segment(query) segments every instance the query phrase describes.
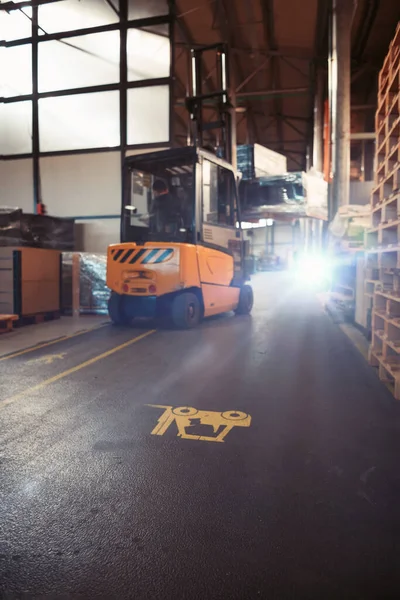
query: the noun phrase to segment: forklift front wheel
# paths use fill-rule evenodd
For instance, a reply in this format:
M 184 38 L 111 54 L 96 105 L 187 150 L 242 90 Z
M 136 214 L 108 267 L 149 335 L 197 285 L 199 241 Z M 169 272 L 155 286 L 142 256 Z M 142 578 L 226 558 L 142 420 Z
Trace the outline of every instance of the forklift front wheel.
M 199 324 L 201 315 L 201 309 L 199 300 L 194 293 L 186 292 L 175 297 L 172 303 L 171 315 L 174 326 L 180 329 L 190 329 L 195 327 Z
M 253 295 L 253 291 L 250 285 L 243 285 L 240 290 L 239 301 L 238 305 L 235 311 L 236 315 L 247 315 L 251 312 L 253 305 L 254 300 Z
M 123 297 L 115 292 L 111 292 L 108 302 L 108 313 L 111 320 L 114 325 L 124 325 L 128 324 L 129 320 L 126 316 L 123 309 Z

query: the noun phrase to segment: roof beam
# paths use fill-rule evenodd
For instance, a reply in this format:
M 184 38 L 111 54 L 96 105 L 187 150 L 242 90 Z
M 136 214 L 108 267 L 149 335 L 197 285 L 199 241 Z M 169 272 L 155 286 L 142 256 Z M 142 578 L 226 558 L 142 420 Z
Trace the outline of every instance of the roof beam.
M 4 10 L 8 12 L 14 10 L 19 10 L 25 7 L 31 7 L 33 1 L 29 0 L 25 0 L 27 1 L 15 2 L 12 1 L 3 3 L 0 6 L 0 10 Z M 46 4 L 50 4 L 52 3 L 62 1 L 60 0 L 37 0 L 36 5 L 38 6 Z
M 184 20 L 182 19 L 176 18 L 175 21 L 178 29 L 183 40 L 185 46 L 189 49 L 196 48 L 200 44 L 195 44 L 192 36 Z M 215 87 L 211 78 L 207 78 L 205 82 L 204 82 L 210 93 L 215 92 Z M 208 71 L 207 70 L 204 59 L 202 59 L 202 64 L 204 72 Z M 175 40 L 175 46 L 180 45 Z
M 195 48 L 200 45 L 195 43 L 193 38 L 185 21 L 181 18 L 175 18 L 175 23 L 181 38 L 183 40 L 183 44 L 179 44 L 175 37 L 174 43 L 175 47 L 180 45 L 186 47 L 188 51 Z M 204 81 L 204 85 L 208 93 L 213 93 L 216 89 L 212 77 L 207 75 Z M 207 73 L 207 66 L 203 56 L 202 58 L 202 64 L 203 72 Z M 179 98 L 175 100 L 175 105 L 185 104 L 185 99 L 184 97 L 182 103 Z M 216 140 L 214 132 L 210 132 L 210 136 L 215 140 Z M 190 57 L 188 54 L 187 59 L 187 64 L 190 65 Z M 187 76 L 190 77 L 190 68 L 189 66 Z M 188 92 L 180 81 L 181 87 L 183 86 L 186 93 Z M 180 117 L 181 125 L 184 119 Z M 185 123 L 186 128 L 187 130 L 187 126 Z M 176 111 L 174 111 L 176 116 Z
M 264 89 L 255 91 L 245 92 L 239 92 L 236 96 L 237 100 L 250 98 L 263 100 L 264 99 L 274 99 L 275 97 L 292 96 L 307 94 L 310 92 L 309 88 L 302 87 L 300 88 L 289 88 L 270 90 L 272 89 Z M 185 100 L 184 98 L 178 98 L 177 100 L 178 104 L 183 104 Z M 211 106 L 213 103 L 212 98 L 208 102 Z M 204 103 L 207 104 L 207 99 Z
M 260 55 L 266 57 L 276 56 L 277 57 L 284 57 L 290 59 L 295 59 L 310 62 L 313 58 L 313 54 L 308 50 L 301 47 L 281 47 L 280 50 L 270 50 L 263 48 L 238 47 L 234 45 L 230 49 L 233 54 L 252 55 Z M 183 41 L 181 42 L 177 42 L 176 45 L 181 46 L 189 45 Z M 203 44 L 194 44 L 193 48 L 201 47 Z
M 309 123 L 309 121 L 310 119 L 306 117 L 300 117 L 298 116 L 286 115 L 287 114 L 283 115 L 284 118 L 294 122 L 304 122 Z
M 287 151 L 286 150 L 286 154 L 290 155 L 287 157 L 294 162 L 300 169 L 302 172 L 304 168 L 304 166 L 298 159 L 293 156 L 293 152 Z M 303 155 L 304 157 L 304 153 L 300 153 Z
M 218 16 L 218 21 L 220 29 L 225 41 L 227 42 L 230 48 L 235 45 L 235 41 L 233 33 L 233 24 L 238 22 L 239 20 L 234 3 L 230 0 L 228 5 L 227 0 L 216 0 L 216 12 Z M 252 132 L 252 138 L 254 142 L 256 139 L 256 132 L 257 132 L 255 120 L 250 107 L 247 107 L 247 115 L 248 119 L 246 123 L 250 124 Z M 232 55 L 235 63 L 235 71 L 242 81 L 246 79 L 237 55 Z M 239 42 L 241 42 L 241 34 L 239 37 Z
M 274 20 L 274 11 L 273 0 L 262 0 L 261 4 L 264 24 L 264 32 L 265 46 L 269 52 L 276 52 L 278 49 L 275 33 Z M 271 90 L 274 90 L 281 87 L 280 78 L 280 71 L 279 58 L 272 54 L 270 61 L 270 77 L 269 86 Z M 278 139 L 280 140 L 281 144 L 280 148 L 283 150 L 284 142 L 282 112 L 282 102 L 279 97 L 275 97 L 274 102 L 274 111 L 277 118 L 276 122 Z
M 280 57 L 285 57 L 291 59 L 296 59 L 306 61 L 308 62 L 313 59 L 313 53 L 306 49 L 302 47 L 295 47 L 290 46 L 286 47 L 280 47 L 280 49 L 267 48 L 265 47 L 259 48 L 233 47 L 232 51 L 236 53 L 249 54 L 260 54 L 269 57 L 273 56 Z
M 290 59 L 285 56 L 280 55 L 280 59 L 286 64 L 295 71 L 299 73 L 303 78 L 307 79 L 307 82 L 309 79 L 309 73 L 308 71 L 306 72 L 302 69 L 293 63 Z
M 268 89 L 258 90 L 256 91 L 244 92 L 237 94 L 237 99 L 244 98 L 250 98 L 248 97 L 257 98 L 263 98 L 270 97 L 272 98 L 284 96 L 290 96 L 306 94 L 310 91 L 308 87 L 295 87 L 297 88 Z
M 269 120 L 267 124 L 263 127 L 262 128 L 262 132 L 265 133 L 268 131 L 275 122 L 276 119 L 273 115 Z
M 286 146 L 294 144 L 300 144 L 304 145 L 304 140 L 301 140 L 297 139 L 295 140 L 286 140 L 285 143 Z M 278 141 L 280 140 L 272 140 L 268 142 L 268 145 L 273 145 L 281 143 Z
M 307 139 L 307 132 L 302 131 L 292 123 L 289 119 L 282 115 L 282 118 L 285 123 L 295 132 L 305 139 L 306 141 Z
M 237 93 L 251 81 L 259 71 L 265 68 L 268 64 L 270 59 L 268 57 L 266 60 L 248 75 L 236 89 L 236 93 Z

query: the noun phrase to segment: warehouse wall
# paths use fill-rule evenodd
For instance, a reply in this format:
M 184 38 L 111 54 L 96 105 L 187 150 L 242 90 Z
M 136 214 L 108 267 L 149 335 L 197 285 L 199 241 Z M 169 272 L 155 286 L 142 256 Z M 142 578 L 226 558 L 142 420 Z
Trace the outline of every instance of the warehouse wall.
M 76 242 L 76 250 L 81 251 L 99 253 L 105 253 L 107 249 L 108 245 L 119 242 L 120 236 L 120 219 L 119 218 L 92 220 L 80 220 L 76 222 L 75 230 Z
M 120 37 L 124 29 L 113 3 L 100 0 L 74 2 L 53 2 L 41 5 L 36 20 L 23 19 L 15 6 L 1 13 L 7 43 L 1 54 L 6 68 L 0 80 L 0 97 L 8 98 L 0 110 L 0 156 L 13 158 L 9 161 L 0 161 L 0 206 L 20 207 L 27 213 L 34 212 L 32 161 L 24 159 L 39 148 L 40 157 L 40 200 L 45 204 L 49 215 L 76 218 L 78 248 L 88 251 L 105 251 L 108 244 L 119 241 L 121 194 L 121 155 L 117 149 L 154 144 L 167 144 L 170 139 L 170 86 L 172 82 L 170 39 L 169 4 L 167 0 L 128 0 L 129 25 L 126 34 L 126 73 L 129 89 L 125 91 L 125 75 L 121 81 L 120 59 Z M 31 37 L 39 36 L 37 53 L 32 53 Z M 63 37 L 64 29 L 76 33 L 67 44 Z M 32 80 L 37 71 L 38 96 L 33 94 Z M 126 95 L 127 110 L 120 113 L 121 101 Z M 143 22 L 134 20 L 155 17 L 144 29 Z M 50 33 L 52 39 L 43 39 L 42 32 Z
M 79 155 L 44 157 L 40 160 L 42 199 L 47 208 L 48 214 L 61 217 L 78 217 L 76 230 L 77 249 L 90 252 L 105 252 L 108 244 L 118 242 L 120 233 L 119 220 L 121 197 L 120 152 L 108 152 Z M 13 207 L 20 208 L 26 213 L 34 212 L 32 159 L 17 159 L 15 160 L 0 160 L 0 207 Z
M 26 212 L 32 212 L 33 206 L 33 168 L 31 159 L 18 159 L 14 160 L 0 160 L 0 207 L 6 207 L 11 208 L 16 207 L 21 208 Z
M 77 218 L 77 249 L 89 252 L 105 252 L 109 243 L 115 243 L 119 241 L 119 218 L 121 199 L 120 152 L 106 152 L 88 154 L 63 156 L 45 157 L 41 158 L 40 163 L 42 194 L 43 203 L 47 206 L 48 214 L 56 216 Z M 110 220 L 111 216 L 117 217 Z
M 114 151 L 110 152 L 72 155 L 41 158 L 40 163 L 43 201 L 51 215 L 57 216 L 78 218 L 76 222 L 76 249 L 81 251 L 101 253 L 106 251 L 108 245 L 120 241 L 121 179 L 120 152 Z M 128 150 L 127 156 L 154 151 L 158 149 L 145 150 Z
M 120 242 L 121 179 L 120 151 L 41 157 L 40 162 L 42 201 L 46 205 L 49 216 L 70 217 L 76 218 L 76 250 L 91 252 L 105 252 L 108 244 Z M 15 160 L 0 160 L 0 207 L 17 207 L 28 213 L 34 212 L 32 159 L 17 159 Z M 128 150 L 127 156 L 153 151 L 155 150 Z
M 292 228 L 291 224 L 275 222 L 274 241 L 274 254 L 280 257 L 281 261 L 286 261 L 289 252 L 293 250 L 292 237 Z M 250 230 L 254 233 L 250 236 L 252 253 L 258 256 L 259 255 L 266 250 L 267 229 L 271 229 L 266 227 Z M 269 244 L 269 252 L 271 252 L 271 244 Z M 269 240 L 271 240 L 270 233 L 269 231 Z
M 274 253 L 280 257 L 282 261 L 286 261 L 288 258 L 288 253 L 293 251 L 293 233 L 291 224 L 281 223 L 275 223 L 275 242 Z
M 120 152 L 110 152 L 108 153 L 97 153 L 82 155 L 77 155 L 46 157 L 40 159 L 42 198 L 50 214 L 63 217 L 88 217 L 105 216 L 119 214 L 121 198 Z

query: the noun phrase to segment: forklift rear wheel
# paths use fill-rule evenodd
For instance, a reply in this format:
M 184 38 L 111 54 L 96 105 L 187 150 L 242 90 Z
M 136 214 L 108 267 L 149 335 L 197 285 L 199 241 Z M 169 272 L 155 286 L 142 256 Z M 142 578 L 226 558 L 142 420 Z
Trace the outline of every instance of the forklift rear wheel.
M 114 325 L 126 325 L 129 323 L 129 319 L 126 316 L 123 309 L 123 297 L 115 292 L 111 292 L 108 302 L 108 313 L 111 320 Z
M 254 300 L 253 295 L 253 291 L 250 285 L 243 285 L 240 290 L 239 301 L 238 305 L 235 311 L 236 315 L 247 315 L 251 312 L 253 305 Z
M 184 329 L 190 329 L 195 327 L 199 324 L 201 313 L 200 303 L 196 295 L 187 291 L 175 297 L 172 303 L 172 307 L 171 314 L 173 323 L 177 328 Z

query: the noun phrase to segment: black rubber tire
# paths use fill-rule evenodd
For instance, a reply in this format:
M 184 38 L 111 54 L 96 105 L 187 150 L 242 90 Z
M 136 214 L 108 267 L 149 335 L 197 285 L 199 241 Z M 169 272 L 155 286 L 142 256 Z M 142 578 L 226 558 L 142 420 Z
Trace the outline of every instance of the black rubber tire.
M 108 312 L 110 319 L 114 325 L 120 326 L 129 324 L 129 319 L 125 315 L 123 309 L 123 297 L 115 292 L 111 292 L 108 302 Z
M 195 327 L 199 324 L 201 317 L 201 308 L 199 300 L 195 294 L 190 292 L 186 292 L 181 294 L 180 294 L 173 299 L 171 310 L 171 316 L 173 325 L 180 329 L 191 329 Z
M 248 285 L 243 285 L 240 290 L 239 301 L 238 305 L 235 311 L 236 315 L 249 315 L 253 307 L 254 300 L 252 287 Z

